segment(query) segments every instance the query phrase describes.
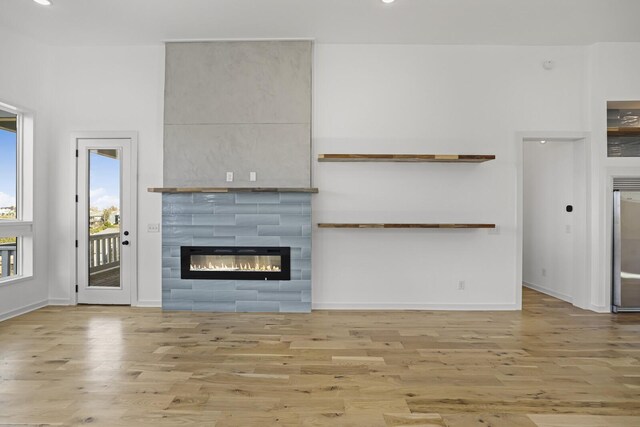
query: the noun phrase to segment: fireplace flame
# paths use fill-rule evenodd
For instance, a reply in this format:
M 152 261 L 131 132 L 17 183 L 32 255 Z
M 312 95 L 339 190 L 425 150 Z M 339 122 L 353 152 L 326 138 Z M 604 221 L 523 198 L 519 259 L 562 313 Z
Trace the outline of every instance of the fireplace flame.
M 228 265 L 224 263 L 216 264 L 210 262 L 206 264 L 190 264 L 190 271 L 239 271 L 243 272 L 260 271 L 268 271 L 279 272 L 281 271 L 280 266 L 277 266 L 269 264 L 261 264 L 257 263 L 253 264 L 247 263 L 232 263 Z

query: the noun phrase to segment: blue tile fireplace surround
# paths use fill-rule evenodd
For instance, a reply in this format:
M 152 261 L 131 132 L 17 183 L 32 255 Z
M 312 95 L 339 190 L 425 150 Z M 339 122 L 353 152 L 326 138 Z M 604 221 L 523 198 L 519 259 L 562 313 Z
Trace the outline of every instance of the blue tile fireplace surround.
M 219 312 L 311 312 L 311 193 L 259 192 L 254 193 L 167 193 L 162 195 L 162 305 L 164 310 L 179 310 Z M 181 279 L 181 246 L 245 246 L 291 247 L 291 280 L 215 280 Z

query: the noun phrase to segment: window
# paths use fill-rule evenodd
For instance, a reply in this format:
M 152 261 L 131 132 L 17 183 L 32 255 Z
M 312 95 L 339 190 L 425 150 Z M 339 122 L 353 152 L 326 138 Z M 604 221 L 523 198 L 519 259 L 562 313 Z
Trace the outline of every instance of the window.
M 0 102 L 0 284 L 33 275 L 33 249 L 32 214 L 32 151 L 33 121 L 30 115 Z

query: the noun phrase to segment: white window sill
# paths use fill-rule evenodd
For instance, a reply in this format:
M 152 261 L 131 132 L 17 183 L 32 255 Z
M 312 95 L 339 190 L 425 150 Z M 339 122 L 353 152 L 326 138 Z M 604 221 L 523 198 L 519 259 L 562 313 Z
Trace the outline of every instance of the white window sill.
M 13 237 L 27 235 L 31 235 L 33 230 L 33 222 L 29 221 L 5 220 L 0 220 L 0 237 Z
M 13 275 L 15 276 L 11 276 L 4 278 L 0 278 L 0 287 L 3 287 L 7 285 L 15 284 L 34 280 L 34 276 L 32 275 L 27 276 L 19 275 Z

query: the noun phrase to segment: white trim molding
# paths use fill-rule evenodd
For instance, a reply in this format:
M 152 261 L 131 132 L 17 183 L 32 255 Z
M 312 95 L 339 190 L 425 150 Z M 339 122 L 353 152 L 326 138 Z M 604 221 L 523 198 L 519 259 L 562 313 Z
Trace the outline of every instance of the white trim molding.
M 33 233 L 33 222 L 29 221 L 24 221 L 4 220 L 0 222 L 0 237 L 13 237 L 17 234 L 24 236 L 31 236 Z
M 48 300 L 41 301 L 31 304 L 0 314 L 0 321 L 4 321 L 39 309 L 48 306 Z
M 603 306 L 593 305 L 593 304 L 589 306 L 589 310 L 593 311 L 597 313 L 606 314 L 611 314 L 611 310 L 610 306 Z
M 331 302 L 327 303 L 312 303 L 312 309 L 317 310 L 408 310 L 431 311 L 515 311 L 520 310 L 519 304 L 448 304 L 426 303 L 428 304 L 404 303 L 348 303 Z
M 162 302 L 158 300 L 138 300 L 137 304 L 134 306 L 141 308 L 161 308 L 162 306 Z
M 56 306 L 66 306 L 75 305 L 75 301 L 65 298 L 50 298 L 49 301 L 49 305 Z

